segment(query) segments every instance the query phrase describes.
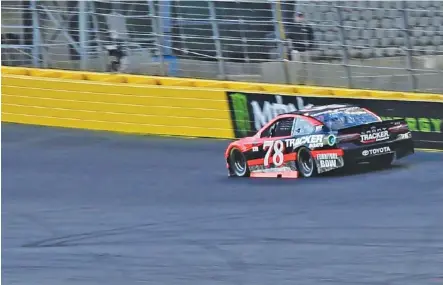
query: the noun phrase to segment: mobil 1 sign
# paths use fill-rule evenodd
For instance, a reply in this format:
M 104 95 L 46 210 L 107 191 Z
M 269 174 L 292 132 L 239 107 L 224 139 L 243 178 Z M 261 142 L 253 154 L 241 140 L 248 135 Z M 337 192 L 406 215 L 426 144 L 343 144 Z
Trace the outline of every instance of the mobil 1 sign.
M 380 116 L 385 120 L 391 119 L 402 118 L 406 120 L 413 134 L 413 138 L 417 147 L 426 148 L 443 149 L 443 103 L 435 102 L 406 101 L 392 100 L 362 99 L 311 97 L 283 95 L 277 95 L 235 92 L 228 92 L 227 94 L 231 115 L 236 137 L 239 138 L 253 135 L 268 122 L 276 116 L 280 114 L 321 105 L 338 104 L 351 104 L 367 108 Z

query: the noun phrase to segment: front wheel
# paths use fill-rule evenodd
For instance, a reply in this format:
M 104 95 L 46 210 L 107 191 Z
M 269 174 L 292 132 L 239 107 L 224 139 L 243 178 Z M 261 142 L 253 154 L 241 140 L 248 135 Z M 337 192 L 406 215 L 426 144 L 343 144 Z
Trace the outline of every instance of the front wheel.
M 233 176 L 242 177 L 249 177 L 250 173 L 247 163 L 247 161 L 243 153 L 239 150 L 235 148 L 233 148 L 230 152 L 229 158 L 228 159 L 229 163 L 230 171 Z
M 313 158 L 311 153 L 307 148 L 303 147 L 302 146 L 297 153 L 297 167 L 299 172 L 302 177 L 312 177 L 316 175 L 317 175 L 317 169 L 314 158 Z

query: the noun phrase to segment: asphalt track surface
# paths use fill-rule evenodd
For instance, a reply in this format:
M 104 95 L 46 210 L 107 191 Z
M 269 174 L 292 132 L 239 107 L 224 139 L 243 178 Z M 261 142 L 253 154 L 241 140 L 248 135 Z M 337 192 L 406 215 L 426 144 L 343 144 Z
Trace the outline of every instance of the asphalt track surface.
M 231 179 L 227 178 L 223 155 L 227 141 L 202 140 L 121 135 L 108 133 L 2 124 L 2 281 L 6 284 L 43 284 L 48 285 L 81 284 L 193 284 L 249 284 L 253 285 L 314 284 L 443 284 L 443 154 L 418 152 L 391 168 L 379 171 L 358 171 L 349 175 L 336 174 L 320 178 L 291 180 L 277 179 Z

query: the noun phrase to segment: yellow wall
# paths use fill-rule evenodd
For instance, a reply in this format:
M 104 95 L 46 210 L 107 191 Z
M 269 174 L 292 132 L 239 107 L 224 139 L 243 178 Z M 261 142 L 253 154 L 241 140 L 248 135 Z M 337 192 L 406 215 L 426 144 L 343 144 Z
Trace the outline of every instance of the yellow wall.
M 225 93 L 229 91 L 251 92 L 288 95 L 350 98 L 381 99 L 443 102 L 443 95 L 431 94 L 333 88 L 328 87 L 300 86 L 193 79 L 100 73 L 12 67 L 2 67 L 2 121 L 19 123 L 136 133 L 203 137 L 234 138 L 231 122 L 228 103 Z
M 2 74 L 2 121 L 20 123 L 124 132 L 152 134 L 226 138 L 233 136 L 228 106 L 224 91 L 188 90 L 181 88 L 167 88 L 159 86 L 139 86 L 86 81 L 53 79 L 49 78 Z

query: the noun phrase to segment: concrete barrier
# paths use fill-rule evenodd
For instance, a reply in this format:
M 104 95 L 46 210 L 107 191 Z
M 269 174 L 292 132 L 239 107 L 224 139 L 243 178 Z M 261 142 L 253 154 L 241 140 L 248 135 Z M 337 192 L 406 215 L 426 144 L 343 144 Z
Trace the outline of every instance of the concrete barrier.
M 2 121 L 19 123 L 113 131 L 149 134 L 207 137 L 233 137 L 228 107 L 224 92 L 215 90 L 210 91 L 201 89 L 197 90 L 174 87 L 174 80 L 169 81 L 160 86 L 151 83 L 149 79 L 131 78 L 135 83 L 138 79 L 147 85 L 126 83 L 121 83 L 123 78 L 119 76 L 111 76 L 104 74 L 78 74 L 60 71 L 49 71 L 29 70 L 34 76 L 19 74 L 24 72 L 17 70 L 16 75 L 8 74 L 2 74 Z M 83 76 L 90 80 L 78 80 Z
M 298 98 L 324 98 L 326 101 L 360 99 L 392 100 L 414 102 L 443 102 L 443 95 L 437 94 L 414 93 L 336 88 L 312 86 L 205 80 L 179 78 L 86 72 L 59 70 L 9 67 L 2 67 L 2 121 L 29 124 L 148 134 L 222 138 L 234 138 L 235 136 L 228 96 L 231 92 L 258 93 L 272 97 L 276 95 L 294 96 L 294 101 Z

